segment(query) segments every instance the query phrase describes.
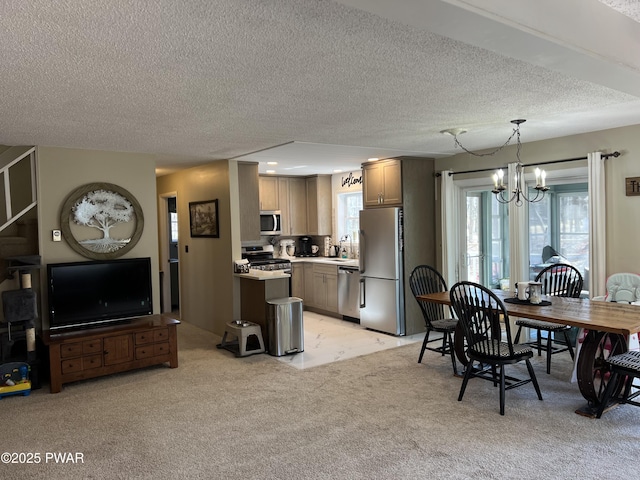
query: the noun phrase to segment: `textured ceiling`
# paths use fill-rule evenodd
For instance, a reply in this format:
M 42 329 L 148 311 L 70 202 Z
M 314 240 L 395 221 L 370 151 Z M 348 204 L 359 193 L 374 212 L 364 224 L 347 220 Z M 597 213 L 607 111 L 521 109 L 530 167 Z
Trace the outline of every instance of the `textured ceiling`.
M 640 1 L 636 0 L 598 0 L 604 4 L 629 17 L 637 22 L 640 22 Z
M 439 131 L 457 126 L 470 130 L 461 140 L 472 149 L 501 145 L 511 132 L 510 119 L 527 118 L 521 129 L 523 142 L 640 123 L 640 24 L 633 21 L 632 2 L 596 0 L 479 1 L 398 0 L 394 2 L 355 0 L 333 1 L 300 0 L 74 1 L 57 2 L 8 0 L 0 3 L 0 91 L 0 145 L 30 144 L 155 154 L 160 173 L 217 159 L 277 160 L 280 174 L 330 173 L 335 168 L 354 169 L 369 156 L 420 155 L 443 156 L 456 153 L 452 139 Z M 606 41 L 581 27 L 597 22 L 606 28 L 613 22 L 622 28 L 607 29 Z M 579 2 L 579 15 L 563 7 Z M 535 14 L 522 9 L 532 2 Z M 563 14 L 572 15 L 568 27 Z

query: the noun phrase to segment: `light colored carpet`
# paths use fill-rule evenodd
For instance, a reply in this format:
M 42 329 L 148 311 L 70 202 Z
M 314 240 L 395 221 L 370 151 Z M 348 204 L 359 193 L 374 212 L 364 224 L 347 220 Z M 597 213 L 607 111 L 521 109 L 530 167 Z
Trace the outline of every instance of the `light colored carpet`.
M 185 323 L 179 326 L 180 368 L 157 367 L 66 385 L 60 394 L 50 395 L 46 387 L 26 397 L 8 397 L 0 400 L 0 452 L 82 452 L 85 464 L 0 465 L 0 477 L 10 479 L 170 479 L 179 478 L 226 479 L 569 479 L 637 478 L 640 431 L 640 408 L 625 406 L 614 409 L 597 421 L 573 413 L 584 402 L 576 385 L 566 382 L 571 366 L 568 355 L 555 355 L 550 376 L 544 373 L 544 357 L 536 358 L 535 365 L 545 401 L 538 401 L 531 384 L 507 392 L 506 417 L 499 416 L 498 392 L 488 381 L 471 380 L 463 402 L 456 402 L 461 380 L 452 376 L 449 359 L 427 351 L 423 364 L 417 364 L 418 343 L 303 370 L 294 369 L 265 354 L 241 358 L 214 347 L 221 339 Z

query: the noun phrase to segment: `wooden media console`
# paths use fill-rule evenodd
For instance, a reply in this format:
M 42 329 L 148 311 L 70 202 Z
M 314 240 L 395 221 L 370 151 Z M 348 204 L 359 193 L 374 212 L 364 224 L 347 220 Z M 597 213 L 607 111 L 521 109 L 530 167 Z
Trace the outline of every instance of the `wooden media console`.
M 162 314 L 141 317 L 101 327 L 58 331 L 44 331 L 42 340 L 49 347 L 50 369 L 50 393 L 59 393 L 64 383 L 93 378 L 169 362 L 171 368 L 178 368 L 177 327 L 180 321 L 168 315 Z

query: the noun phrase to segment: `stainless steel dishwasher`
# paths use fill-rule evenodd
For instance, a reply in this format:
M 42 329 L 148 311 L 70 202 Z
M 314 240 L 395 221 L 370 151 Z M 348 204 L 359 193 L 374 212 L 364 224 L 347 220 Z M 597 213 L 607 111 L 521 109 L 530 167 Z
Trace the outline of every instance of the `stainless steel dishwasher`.
M 359 322 L 360 314 L 360 275 L 358 266 L 345 266 L 338 266 L 338 313 L 342 315 L 345 320 L 355 321 Z

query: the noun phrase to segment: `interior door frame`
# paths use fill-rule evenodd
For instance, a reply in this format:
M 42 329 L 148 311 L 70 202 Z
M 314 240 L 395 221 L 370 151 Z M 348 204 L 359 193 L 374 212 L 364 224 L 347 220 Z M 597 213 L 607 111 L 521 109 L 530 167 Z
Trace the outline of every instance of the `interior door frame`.
M 160 267 L 160 271 L 165 273 L 162 276 L 162 285 L 160 285 L 162 293 L 162 300 L 161 311 L 168 313 L 172 311 L 171 291 L 170 256 L 169 244 L 170 232 L 168 209 L 168 203 L 170 198 L 176 198 L 177 205 L 177 192 L 167 192 L 159 195 L 158 206 L 159 210 L 158 227 Z M 178 297 L 182 298 L 181 292 L 180 269 L 178 267 Z M 178 247 L 178 265 L 180 265 L 180 250 Z M 180 220 L 178 215 L 178 222 Z

